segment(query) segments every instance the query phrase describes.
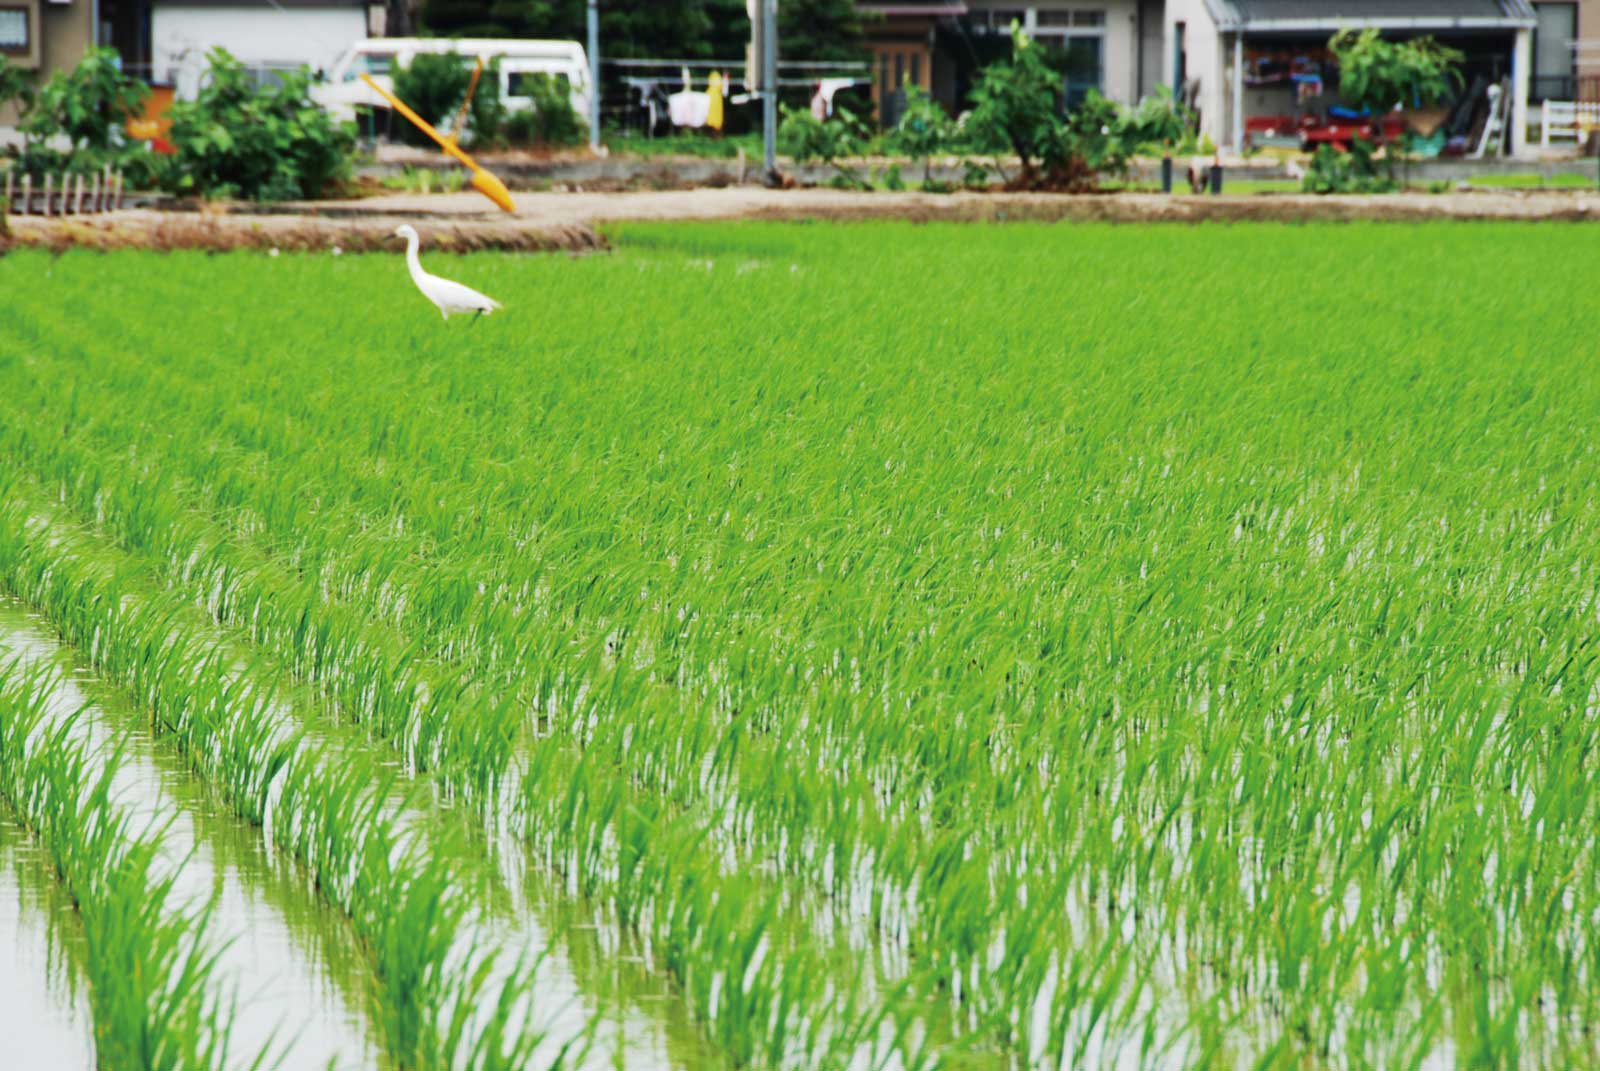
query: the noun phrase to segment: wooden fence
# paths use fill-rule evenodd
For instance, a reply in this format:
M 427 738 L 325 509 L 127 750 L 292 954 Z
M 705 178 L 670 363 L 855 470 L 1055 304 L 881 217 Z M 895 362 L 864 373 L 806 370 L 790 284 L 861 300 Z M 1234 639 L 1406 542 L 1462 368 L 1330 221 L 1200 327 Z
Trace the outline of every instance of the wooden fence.
M 55 175 L 46 174 L 41 182 L 35 182 L 30 174 L 18 176 L 14 170 L 9 169 L 4 172 L 3 193 L 6 214 L 52 216 L 81 215 L 111 211 L 121 207 L 123 196 L 123 174 L 108 167 L 87 177 L 83 173 Z

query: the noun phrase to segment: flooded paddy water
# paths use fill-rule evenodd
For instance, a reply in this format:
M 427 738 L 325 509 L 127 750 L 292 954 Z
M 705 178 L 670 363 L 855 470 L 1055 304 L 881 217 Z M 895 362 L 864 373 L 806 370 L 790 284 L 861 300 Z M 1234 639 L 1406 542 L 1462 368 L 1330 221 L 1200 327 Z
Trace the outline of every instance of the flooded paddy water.
M 49 858 L 9 812 L 0 807 L 0 943 L 10 954 L 0 958 L 0 1036 L 4 1036 L 9 1066 L 67 1071 L 92 1071 L 96 1067 L 92 1021 L 81 966 L 85 948 L 70 899 L 57 882 Z

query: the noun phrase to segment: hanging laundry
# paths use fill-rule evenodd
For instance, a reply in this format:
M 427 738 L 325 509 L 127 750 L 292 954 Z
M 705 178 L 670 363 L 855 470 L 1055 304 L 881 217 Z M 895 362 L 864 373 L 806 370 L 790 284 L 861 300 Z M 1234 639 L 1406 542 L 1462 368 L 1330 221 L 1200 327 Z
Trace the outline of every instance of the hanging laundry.
M 847 78 L 826 78 L 818 82 L 812 101 L 813 114 L 822 119 L 832 116 L 834 112 L 834 99 L 837 93 L 858 84 L 857 79 Z
M 719 72 L 713 71 L 710 76 L 706 94 L 707 102 L 707 116 L 705 125 L 715 131 L 721 131 L 724 121 L 723 93 L 724 89 L 723 75 Z
M 709 118 L 710 108 L 710 99 L 708 94 L 689 91 L 681 91 L 668 96 L 668 110 L 672 124 L 677 127 L 696 128 L 705 126 Z

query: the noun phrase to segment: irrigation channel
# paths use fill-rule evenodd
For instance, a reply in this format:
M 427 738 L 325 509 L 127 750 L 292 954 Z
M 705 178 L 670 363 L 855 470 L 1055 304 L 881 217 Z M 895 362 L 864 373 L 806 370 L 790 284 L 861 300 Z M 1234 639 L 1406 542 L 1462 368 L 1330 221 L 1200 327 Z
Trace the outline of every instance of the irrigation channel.
M 136 829 L 158 829 L 164 862 L 189 910 L 207 919 L 207 944 L 218 956 L 210 983 L 226 1016 L 228 1066 L 247 1066 L 264 1053 L 268 1066 L 341 1069 L 402 1067 L 386 1049 L 364 1002 L 371 989 L 360 941 L 335 907 L 317 893 L 304 868 L 243 819 L 160 738 L 120 692 L 102 680 L 52 634 L 47 623 L 16 600 L 0 594 L 0 662 L 16 674 L 50 668 L 48 705 L 51 728 L 66 726 L 100 765 L 112 765 L 113 793 Z M 522 977 L 480 960 L 494 982 L 517 991 L 523 1036 L 539 1040 L 528 1053 L 532 1066 L 640 1067 L 652 1071 L 715 1067 L 720 1061 L 659 975 L 649 971 L 616 931 L 531 874 L 526 850 L 509 841 L 496 846 L 483 894 L 491 909 L 472 916 L 456 935 L 467 958 L 480 949 L 522 949 L 535 968 Z M 21 826 L 0 810 L 7 902 L 18 906 L 0 919 L 18 953 L 0 972 L 0 995 L 20 994 L 3 1005 L 22 1052 L 39 1054 L 24 1065 L 65 1069 L 96 1066 L 90 1012 L 84 991 L 82 933 L 73 927 L 71 905 L 40 848 Z M 396 823 L 418 839 L 443 819 L 421 795 L 397 788 L 388 795 Z M 362 751 L 365 742 L 340 738 L 337 746 Z M 319 722 L 323 735 L 338 735 L 337 727 Z

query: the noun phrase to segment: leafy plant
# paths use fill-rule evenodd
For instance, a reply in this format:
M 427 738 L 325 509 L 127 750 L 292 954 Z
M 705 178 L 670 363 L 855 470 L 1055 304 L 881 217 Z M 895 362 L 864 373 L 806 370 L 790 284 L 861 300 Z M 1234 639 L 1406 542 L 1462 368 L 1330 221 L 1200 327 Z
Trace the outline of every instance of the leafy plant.
M 1349 152 L 1341 152 L 1326 144 L 1318 147 L 1301 182 L 1303 191 L 1320 194 L 1345 193 L 1373 193 L 1390 192 L 1398 188 L 1391 174 L 1380 171 L 1374 158 L 1373 147 L 1362 139 L 1355 139 Z
M 0 56 L 0 106 L 15 103 L 20 113 L 26 113 L 34 98 L 33 83 L 29 73 L 3 56 Z
M 1340 69 L 1340 95 L 1354 106 L 1379 115 L 1396 107 L 1427 107 L 1447 99 L 1460 89 L 1463 52 L 1440 44 L 1432 35 L 1401 41 L 1385 40 L 1376 27 L 1359 30 L 1347 29 L 1334 34 L 1328 43 Z
M 821 162 L 835 169 L 834 183 L 848 188 L 865 189 L 871 188 L 855 168 L 849 167 L 842 162 L 845 157 L 862 155 L 871 137 L 865 126 L 849 109 L 839 106 L 832 117 L 820 121 L 808 108 L 785 107 L 778 132 L 778 149 L 797 163 Z
M 1192 114 L 1186 106 L 1174 96 L 1170 88 L 1163 85 L 1154 93 L 1144 97 L 1126 121 L 1126 133 L 1129 140 L 1136 145 L 1159 146 L 1164 153 L 1169 155 L 1189 137 L 1192 129 Z
M 276 85 L 257 86 L 241 63 L 222 48 L 208 53 L 208 72 L 196 100 L 175 102 L 168 113 L 172 121 L 169 137 L 177 151 L 157 176 L 165 187 L 175 192 L 265 200 L 279 200 L 319 196 L 348 176 L 354 144 L 354 131 L 337 123 L 309 98 L 310 73 L 286 73 Z
M 20 131 L 31 141 L 40 142 L 58 135 L 67 138 L 73 152 L 88 150 L 104 154 L 125 143 L 124 127 L 127 119 L 140 113 L 150 90 L 144 83 L 123 73 L 117 51 L 109 48 L 91 48 L 71 71 L 57 70 L 35 94 L 19 124 Z
M 905 89 L 906 99 L 905 108 L 898 123 L 887 139 L 889 147 L 908 156 L 915 162 L 920 161 L 923 166 L 923 182 L 926 187 L 931 178 L 931 157 L 950 151 L 957 133 L 955 123 L 941 105 L 919 86 L 909 85 Z

